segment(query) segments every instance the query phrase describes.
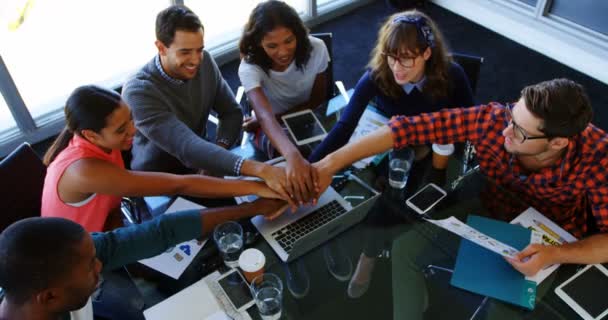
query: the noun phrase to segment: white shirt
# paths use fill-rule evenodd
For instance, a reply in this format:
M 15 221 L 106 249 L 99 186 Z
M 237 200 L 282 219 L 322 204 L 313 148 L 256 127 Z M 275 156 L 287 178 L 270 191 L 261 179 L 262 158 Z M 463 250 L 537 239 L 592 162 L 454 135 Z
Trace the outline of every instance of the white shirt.
M 316 76 L 326 70 L 330 59 L 328 51 L 323 41 L 315 37 L 309 36 L 312 47 L 311 55 L 307 63 L 303 65 L 301 70 L 296 69 L 295 58 L 285 71 L 279 72 L 271 70 L 266 74 L 260 66 L 248 63 L 243 60 L 241 61 L 238 72 L 241 82 L 246 92 L 258 87 L 262 88 L 271 105 L 274 114 L 284 113 L 293 107 L 303 103 L 309 100 Z
M 70 313 L 71 320 L 93 320 L 94 318 L 93 313 L 92 302 L 90 298 L 89 298 L 85 306 L 82 308 L 78 310 L 72 311 Z

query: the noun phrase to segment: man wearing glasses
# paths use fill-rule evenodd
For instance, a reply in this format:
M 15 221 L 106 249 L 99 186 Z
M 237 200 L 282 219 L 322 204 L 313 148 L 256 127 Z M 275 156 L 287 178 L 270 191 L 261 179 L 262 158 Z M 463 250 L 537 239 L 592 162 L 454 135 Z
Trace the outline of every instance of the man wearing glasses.
M 581 85 L 566 79 L 555 79 L 526 87 L 522 91 L 521 98 L 513 105 L 503 105 L 495 103 L 468 108 L 448 109 L 411 117 L 399 116 L 392 119 L 389 124 L 355 143 L 347 145 L 314 164 L 319 173 L 321 190 L 331 181 L 331 176 L 339 169 L 357 160 L 392 148 L 431 143 L 446 144 L 470 140 L 476 148 L 480 170 L 499 185 L 511 191 L 578 238 L 587 237 L 575 243 L 558 246 L 529 245 L 516 259 L 508 260 L 517 269 L 527 275 L 533 275 L 546 266 L 557 263 L 574 263 L 581 264 L 602 263 L 608 261 L 608 159 L 608 134 L 591 124 L 592 112 L 589 100 Z

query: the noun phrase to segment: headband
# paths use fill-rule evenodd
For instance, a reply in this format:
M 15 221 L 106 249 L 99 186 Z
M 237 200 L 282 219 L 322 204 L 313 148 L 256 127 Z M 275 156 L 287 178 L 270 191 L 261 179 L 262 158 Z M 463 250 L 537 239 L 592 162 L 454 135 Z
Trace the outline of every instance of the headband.
M 431 27 L 427 23 L 425 18 L 421 16 L 406 15 L 402 15 L 393 19 L 392 23 L 394 24 L 401 23 L 414 24 L 416 27 L 419 33 L 425 41 L 429 47 L 433 48 L 435 44 L 435 38 L 432 31 Z

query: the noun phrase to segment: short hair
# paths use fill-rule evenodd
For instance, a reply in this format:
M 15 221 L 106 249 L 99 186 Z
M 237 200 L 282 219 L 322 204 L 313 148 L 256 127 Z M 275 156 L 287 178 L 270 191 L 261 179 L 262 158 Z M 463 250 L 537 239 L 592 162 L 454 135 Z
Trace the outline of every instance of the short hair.
M 174 39 L 176 31 L 181 30 L 185 31 L 196 32 L 199 30 L 205 30 L 198 16 L 184 5 L 173 5 L 158 13 L 156 20 L 156 38 L 160 41 L 167 47 L 171 45 Z
M 431 49 L 431 56 L 425 65 L 425 73 L 426 79 L 423 90 L 433 101 L 446 97 L 450 89 L 448 74 L 449 65 L 452 60 L 447 51 L 448 46 L 441 32 L 433 20 L 425 14 L 416 10 L 410 10 L 390 15 L 380 29 L 375 46 L 372 51 L 370 60 L 367 65 L 370 69 L 371 78 L 385 95 L 396 98 L 404 94 L 402 87 L 397 84 L 387 61 L 386 54 L 399 56 L 403 49 L 407 50 L 416 55 L 422 55 L 427 48 Z M 420 26 L 428 27 L 430 35 L 424 37 Z M 427 37 L 432 37 L 433 41 L 431 46 Z
M 571 137 L 580 133 L 587 127 L 591 120 L 593 115 L 591 104 L 583 86 L 569 79 L 562 78 L 546 81 L 525 87 L 520 93 L 523 98 L 528 110 L 543 121 L 539 130 L 549 137 Z
M 312 46 L 308 37 L 308 31 L 295 9 L 284 2 L 280 1 L 271 0 L 259 3 L 252 11 L 244 28 L 239 44 L 239 49 L 241 54 L 248 63 L 255 64 L 263 69 L 267 73 L 272 65 L 272 61 L 261 46 L 261 41 L 266 34 L 278 27 L 284 27 L 290 30 L 295 35 L 297 44 L 295 55 L 295 65 L 300 71 L 308 61 L 312 50 Z
M 76 262 L 80 259 L 76 249 L 82 242 L 86 233 L 83 227 L 76 223 L 62 218 L 47 218 L 35 217 L 21 220 L 6 228 L 0 235 L 0 285 L 5 291 L 6 297 L 13 303 L 22 304 L 38 292 L 49 287 L 68 276 Z

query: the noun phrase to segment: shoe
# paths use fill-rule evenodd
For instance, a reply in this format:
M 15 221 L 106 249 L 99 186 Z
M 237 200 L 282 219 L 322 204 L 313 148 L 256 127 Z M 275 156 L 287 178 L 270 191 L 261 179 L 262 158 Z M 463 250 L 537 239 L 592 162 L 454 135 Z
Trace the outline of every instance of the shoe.
M 355 272 L 349 283 L 347 290 L 347 295 L 351 298 L 355 299 L 360 297 L 366 293 L 369 288 L 371 281 L 371 275 L 375 266 L 376 258 L 369 258 L 363 252 L 360 256 Z
M 328 270 L 337 280 L 342 281 L 347 281 L 351 278 L 353 269 L 352 265 L 352 261 L 345 253 L 337 240 L 335 240 L 325 244 L 323 248 L 323 253 L 326 264 Z
M 284 263 L 283 265 L 285 269 L 287 287 L 288 289 L 294 297 L 299 299 L 304 297 L 308 294 L 310 287 L 310 277 L 301 259 L 298 259 L 294 261 L 289 263 Z

